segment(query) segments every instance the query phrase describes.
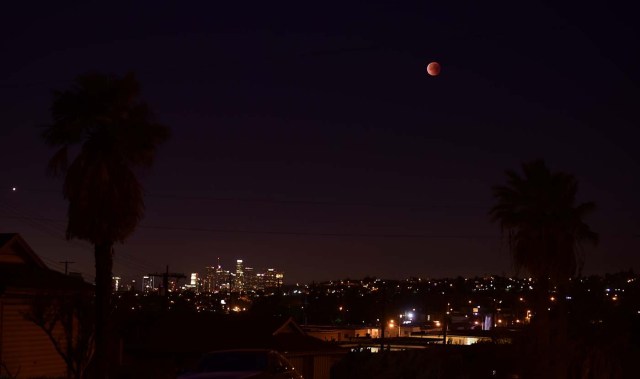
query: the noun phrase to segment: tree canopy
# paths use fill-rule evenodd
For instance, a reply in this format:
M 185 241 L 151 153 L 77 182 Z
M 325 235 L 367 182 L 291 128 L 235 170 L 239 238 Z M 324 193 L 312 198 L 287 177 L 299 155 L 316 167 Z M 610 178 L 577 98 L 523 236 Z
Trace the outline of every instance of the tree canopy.
M 550 279 L 557 283 L 563 282 L 580 272 L 584 263 L 583 243 L 597 244 L 598 236 L 585 221 L 586 216 L 595 210 L 595 203 L 591 202 L 578 203 L 576 198 L 578 190 L 578 181 L 573 175 L 563 172 L 552 172 L 542 159 L 522 164 L 522 174 L 512 170 L 506 170 L 507 181 L 505 185 L 493 186 L 493 193 L 496 203 L 490 211 L 492 221 L 499 223 L 508 244 L 516 270 L 524 269 L 537 279 Z

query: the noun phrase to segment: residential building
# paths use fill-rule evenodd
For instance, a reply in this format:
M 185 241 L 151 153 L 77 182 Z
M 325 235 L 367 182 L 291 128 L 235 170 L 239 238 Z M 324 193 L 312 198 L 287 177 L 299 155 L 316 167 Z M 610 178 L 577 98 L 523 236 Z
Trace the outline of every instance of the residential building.
M 33 321 L 29 320 L 29 316 L 41 302 L 54 297 L 74 296 L 78 294 L 89 295 L 93 292 L 93 287 L 77 277 L 50 270 L 18 233 L 0 233 L 0 377 L 12 378 L 18 376 L 22 378 L 39 377 L 67 377 L 67 366 L 46 333 Z M 56 323 L 53 335 L 58 336 L 64 335 L 61 323 Z M 63 336 L 56 339 L 63 346 L 67 346 Z

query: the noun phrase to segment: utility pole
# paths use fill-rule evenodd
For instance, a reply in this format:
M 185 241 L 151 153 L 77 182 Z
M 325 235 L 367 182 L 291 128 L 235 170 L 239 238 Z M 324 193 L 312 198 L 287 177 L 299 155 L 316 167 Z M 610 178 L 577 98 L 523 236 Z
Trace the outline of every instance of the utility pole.
M 381 331 L 380 340 L 380 352 L 384 352 L 385 348 L 384 341 L 385 343 L 385 330 L 387 315 L 387 291 L 386 284 L 383 283 L 380 288 L 381 301 L 380 308 L 381 312 L 380 313 L 380 333 Z
M 443 319 L 443 345 L 447 345 L 447 332 L 449 320 L 450 308 L 450 304 L 451 303 L 447 302 L 445 311 Z
M 162 273 L 151 273 L 147 276 L 154 277 L 162 277 L 163 281 L 164 295 L 164 309 L 167 310 L 169 302 L 169 291 L 168 287 L 169 283 L 169 278 L 175 278 L 177 282 L 181 278 L 186 278 L 186 275 L 182 273 L 169 273 L 169 267 L 167 264 L 166 268 L 166 272 Z
M 76 262 L 68 261 L 60 261 L 62 262 L 58 262 L 65 265 L 65 275 L 68 275 L 68 265 L 71 264 L 75 263 Z

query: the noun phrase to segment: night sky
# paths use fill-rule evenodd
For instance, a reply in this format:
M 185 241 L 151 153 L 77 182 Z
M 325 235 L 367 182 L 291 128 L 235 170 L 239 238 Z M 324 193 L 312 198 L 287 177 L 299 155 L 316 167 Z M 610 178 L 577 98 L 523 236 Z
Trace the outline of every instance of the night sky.
M 436 2 L 424 1 L 373 2 L 221 2 L 137 1 L 135 6 L 116 2 L 9 2 L 0 12 L 0 190 L 0 232 L 19 232 L 53 269 L 63 269 L 59 261 L 76 261 L 69 268 L 93 279 L 92 247 L 85 242 L 65 242 L 66 203 L 61 196 L 62 180 L 46 176 L 46 163 L 53 152 L 40 140 L 41 125 L 48 124 L 52 90 L 68 88 L 77 74 L 92 71 L 120 74 L 133 70 L 142 84 L 142 96 L 154 109 L 158 119 L 172 128 L 172 139 L 160 148 L 155 167 L 140 174 L 146 190 L 146 216 L 136 233 L 123 245 L 116 245 L 114 273 L 131 279 L 165 268 L 187 274 L 215 264 L 218 257 L 227 269 L 242 258 L 249 267 L 283 269 L 287 284 L 369 275 L 390 278 L 514 274 L 497 225 L 489 223 L 488 211 L 492 204 L 491 185 L 504 183 L 504 170 L 543 157 L 553 169 L 571 172 L 580 180 L 580 201 L 594 200 L 600 208 L 588 221 L 601 236 L 601 245 L 587 251 L 585 274 L 640 268 L 639 124 L 640 77 L 639 28 L 632 5 L 580 2 L 578 6 L 559 6 L 554 2 Z M 426 76 L 425 67 L 432 60 L 443 64 L 440 77 Z

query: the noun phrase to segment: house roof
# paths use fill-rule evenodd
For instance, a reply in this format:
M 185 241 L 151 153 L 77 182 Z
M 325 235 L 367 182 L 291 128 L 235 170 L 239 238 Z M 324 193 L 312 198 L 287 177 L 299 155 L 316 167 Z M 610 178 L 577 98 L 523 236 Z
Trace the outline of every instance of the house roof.
M 7 263 L 34 265 L 42 268 L 46 268 L 45 264 L 38 256 L 21 236 L 17 233 L 0 233 L 0 258 L 4 257 L 6 259 L 0 259 L 0 264 Z M 6 258 L 8 257 L 13 259 Z
M 80 290 L 85 291 L 91 290 L 92 286 L 79 278 L 66 275 L 48 268 L 20 235 L 16 233 L 0 233 L 0 293 L 15 293 L 39 291 L 39 292 Z
M 224 315 L 208 313 L 192 313 L 168 312 L 147 329 L 140 339 L 129 344 L 130 349 L 151 354 L 202 354 L 213 350 L 247 348 L 261 348 L 272 349 L 284 352 L 321 351 L 336 351 L 336 346 L 307 335 L 295 322 L 292 318 L 264 317 L 259 318 L 248 315 Z
M 35 267 L 30 265 L 0 264 L 0 295 L 4 292 L 40 291 L 41 292 L 56 291 L 91 290 L 93 286 L 85 282 L 81 278 L 65 275 L 62 273 L 46 268 Z
M 8 242 L 14 237 L 18 235 L 18 233 L 0 233 L 0 248 L 6 244 Z

